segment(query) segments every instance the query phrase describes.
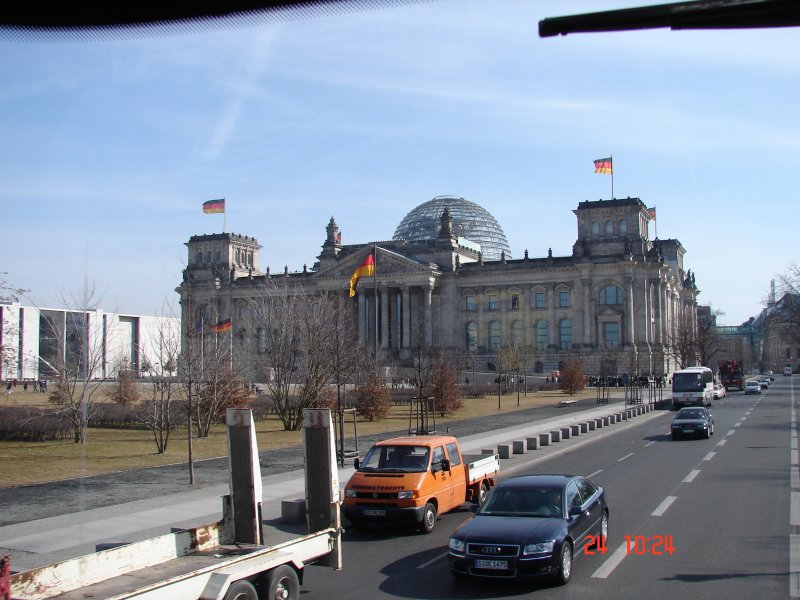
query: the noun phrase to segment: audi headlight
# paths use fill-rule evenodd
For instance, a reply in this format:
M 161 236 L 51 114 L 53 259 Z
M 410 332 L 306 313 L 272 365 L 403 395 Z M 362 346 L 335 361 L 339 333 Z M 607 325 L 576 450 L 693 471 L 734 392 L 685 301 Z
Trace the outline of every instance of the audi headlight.
M 465 542 L 456 538 L 451 537 L 449 540 L 448 547 L 455 552 L 462 553 L 465 551 Z
M 345 491 L 345 497 L 350 498 L 356 498 L 357 496 L 357 491 L 353 490 L 347 489 Z
M 549 541 L 545 542 L 525 545 L 523 551 L 523 555 L 539 554 L 552 553 L 554 546 L 554 541 Z

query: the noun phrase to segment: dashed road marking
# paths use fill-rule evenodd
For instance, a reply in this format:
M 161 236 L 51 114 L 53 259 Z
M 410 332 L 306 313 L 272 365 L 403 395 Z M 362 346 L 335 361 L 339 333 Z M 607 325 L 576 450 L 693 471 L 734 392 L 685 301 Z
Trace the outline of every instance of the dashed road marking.
M 658 506 L 651 514 L 651 516 L 662 516 L 670 506 L 677 498 L 676 496 L 667 496 Z
M 693 481 L 700 472 L 700 470 L 696 469 L 692 469 L 689 473 L 683 480 L 684 483 L 689 483 Z

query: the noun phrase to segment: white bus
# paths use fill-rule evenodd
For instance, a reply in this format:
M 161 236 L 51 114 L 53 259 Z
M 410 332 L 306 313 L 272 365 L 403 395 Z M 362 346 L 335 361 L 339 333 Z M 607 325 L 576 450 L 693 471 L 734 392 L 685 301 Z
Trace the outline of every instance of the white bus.
M 678 409 L 685 405 L 710 406 L 713 396 L 713 388 L 714 380 L 712 370 L 706 367 L 691 367 L 686 369 L 675 371 L 672 376 L 672 403 L 673 409 Z

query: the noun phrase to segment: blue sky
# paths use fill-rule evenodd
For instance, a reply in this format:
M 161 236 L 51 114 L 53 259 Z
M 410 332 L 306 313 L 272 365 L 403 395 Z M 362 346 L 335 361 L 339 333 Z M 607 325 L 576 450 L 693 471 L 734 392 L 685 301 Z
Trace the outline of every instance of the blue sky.
M 538 38 L 539 19 L 643 4 L 623 1 L 444 0 L 416 5 L 191 35 L 108 42 L 44 43 L 0 41 L 0 203 L 3 219 L 0 270 L 11 285 L 30 289 L 25 302 L 54 307 L 60 294 L 80 291 L 85 277 L 94 280 L 104 309 L 156 315 L 166 298 L 175 304 L 190 235 L 222 232 L 223 216 L 202 214 L 203 200 L 227 198 L 227 231 L 256 237 L 262 245 L 261 268 L 300 270 L 316 261 L 331 215 L 338 221 L 345 244 L 389 239 L 404 215 L 417 205 L 444 193 L 462 196 L 488 209 L 503 227 L 515 256 L 569 255 L 578 232 L 573 211 L 581 201 L 610 198 L 612 177 L 593 173 L 593 160 L 614 154 L 614 196 L 637 197 L 657 209 L 659 238 L 678 238 L 687 251 L 685 266 L 695 271 L 701 302 L 722 311 L 721 323 L 738 324 L 759 312 L 772 278 L 796 259 L 800 178 L 800 36 L 797 29 L 713 31 L 654 30 Z

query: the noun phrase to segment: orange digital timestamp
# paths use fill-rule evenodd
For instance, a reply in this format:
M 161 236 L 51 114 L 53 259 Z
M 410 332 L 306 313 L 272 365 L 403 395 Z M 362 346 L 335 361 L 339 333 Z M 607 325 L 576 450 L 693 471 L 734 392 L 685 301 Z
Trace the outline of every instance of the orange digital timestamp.
M 606 541 L 606 537 L 601 535 L 589 535 L 584 537 L 585 542 L 584 551 L 586 555 L 591 555 L 600 554 L 605 555 L 607 551 Z
M 644 555 L 648 554 L 653 555 L 672 555 L 675 550 L 672 535 L 662 535 L 646 536 L 642 535 L 630 536 L 624 536 L 626 545 L 626 555 L 636 554 L 637 555 Z

